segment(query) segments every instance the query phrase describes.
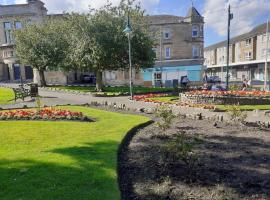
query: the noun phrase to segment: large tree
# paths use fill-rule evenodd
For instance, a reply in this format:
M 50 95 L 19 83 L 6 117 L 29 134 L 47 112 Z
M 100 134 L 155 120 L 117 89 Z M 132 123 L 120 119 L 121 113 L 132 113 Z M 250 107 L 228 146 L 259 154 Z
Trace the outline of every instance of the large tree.
M 20 62 L 31 65 L 33 68 L 38 70 L 40 79 L 40 86 L 46 86 L 46 82 L 44 74 L 44 71 L 48 69 L 52 70 L 52 69 L 56 70 L 62 67 L 67 54 L 66 54 L 69 44 L 66 37 L 65 20 L 63 19 L 57 19 L 47 18 L 42 21 L 43 22 L 31 24 L 26 24 L 24 28 L 19 30 L 14 31 L 15 41 L 15 48 L 16 54 L 20 60 Z
M 132 6 L 132 4 L 124 0 L 117 6 L 108 5 L 96 10 L 92 10 L 87 14 L 82 15 L 76 14 L 70 15 L 70 26 L 71 24 L 70 32 L 71 36 L 69 37 L 70 47 L 69 59 L 68 63 L 73 63 L 75 67 L 84 70 L 95 72 L 97 80 L 96 89 L 98 90 L 102 90 L 102 73 L 106 70 L 116 70 L 128 68 L 129 59 L 128 52 L 128 43 L 127 38 L 123 30 L 125 26 L 128 13 L 132 20 L 133 31 L 132 38 L 132 63 L 134 68 L 138 69 L 142 67 L 148 67 L 153 66 L 155 55 L 152 50 L 153 42 L 149 34 L 147 24 L 145 20 L 144 13 L 139 6 Z

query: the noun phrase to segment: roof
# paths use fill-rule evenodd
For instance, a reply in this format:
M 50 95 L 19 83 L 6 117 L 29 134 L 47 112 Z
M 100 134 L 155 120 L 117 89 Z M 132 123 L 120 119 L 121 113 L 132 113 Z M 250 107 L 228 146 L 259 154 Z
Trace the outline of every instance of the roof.
M 189 10 L 186 17 L 188 18 L 191 17 L 202 17 L 198 11 L 193 5 Z
M 183 21 L 184 17 L 172 15 L 150 15 L 152 16 L 147 16 L 147 18 L 150 22 L 150 24 L 164 24 L 179 23 Z
M 231 38 L 230 43 L 231 44 L 233 44 L 240 41 L 253 37 L 257 35 L 258 35 L 266 33 L 267 23 L 266 23 L 259 25 L 252 29 L 250 32 L 239 35 L 235 37 Z M 227 40 L 220 42 L 212 45 L 205 48 L 205 51 L 209 50 L 213 50 L 217 48 L 226 46 L 227 42 Z M 270 33 L 270 30 L 269 31 Z

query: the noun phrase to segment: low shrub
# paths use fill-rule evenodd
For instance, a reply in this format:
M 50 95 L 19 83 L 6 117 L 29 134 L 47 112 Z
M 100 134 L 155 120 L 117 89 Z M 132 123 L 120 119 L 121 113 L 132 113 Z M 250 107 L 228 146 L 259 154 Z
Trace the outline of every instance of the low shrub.
M 190 179 L 193 176 L 195 169 L 198 163 L 198 155 L 194 150 L 194 146 L 199 144 L 202 142 L 196 137 L 188 137 L 186 133 L 187 132 L 181 131 L 183 132 L 178 132 L 177 137 L 167 144 L 166 149 L 167 154 L 165 156 L 167 160 L 167 164 L 173 163 L 181 161 L 187 166 L 188 174 L 187 174 Z
M 242 111 L 239 105 L 240 104 L 235 104 L 237 105 L 233 105 L 227 106 L 227 112 L 229 113 L 230 117 L 231 120 L 235 122 L 238 122 L 236 121 L 243 123 L 244 123 L 247 117 L 247 112 Z
M 155 114 L 156 114 L 156 118 L 157 117 L 161 120 L 156 123 L 159 128 L 163 131 L 164 131 L 169 128 L 170 128 L 173 120 L 176 116 L 173 113 L 172 109 L 166 106 L 162 106 L 158 107 Z

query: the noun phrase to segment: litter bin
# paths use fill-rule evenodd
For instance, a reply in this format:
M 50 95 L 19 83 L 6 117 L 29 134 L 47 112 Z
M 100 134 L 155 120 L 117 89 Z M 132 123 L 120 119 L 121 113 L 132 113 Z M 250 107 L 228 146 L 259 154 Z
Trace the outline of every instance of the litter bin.
M 29 83 L 30 89 L 30 96 L 33 97 L 37 97 L 38 95 L 38 84 L 31 83 L 30 85 Z

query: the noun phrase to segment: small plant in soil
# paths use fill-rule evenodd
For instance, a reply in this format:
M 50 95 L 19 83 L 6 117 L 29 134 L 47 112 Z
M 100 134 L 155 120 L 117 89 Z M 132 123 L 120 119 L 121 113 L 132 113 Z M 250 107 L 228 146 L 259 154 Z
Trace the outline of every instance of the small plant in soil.
M 240 104 L 235 104 L 237 105 L 231 105 L 227 107 L 228 109 L 227 113 L 228 112 L 229 113 L 231 121 L 236 122 L 244 123 L 247 117 L 247 113 L 242 111 L 239 105 Z
M 156 118 L 157 116 L 160 120 L 156 123 L 159 128 L 163 131 L 164 131 L 170 128 L 173 121 L 176 117 L 173 113 L 172 109 L 166 106 L 161 106 L 159 107 L 158 107 L 155 114 L 156 114 Z
M 167 156 L 166 154 L 168 164 L 173 163 L 177 163 L 180 161 L 184 163 L 186 165 L 187 169 L 187 173 L 189 180 L 191 180 L 195 173 L 195 169 L 198 163 L 198 155 L 194 150 L 195 145 L 197 145 L 201 143 L 201 141 L 196 137 L 190 137 L 185 133 L 187 132 L 181 131 L 183 132 L 178 132 L 177 136 L 171 141 L 167 144 L 166 148 Z

